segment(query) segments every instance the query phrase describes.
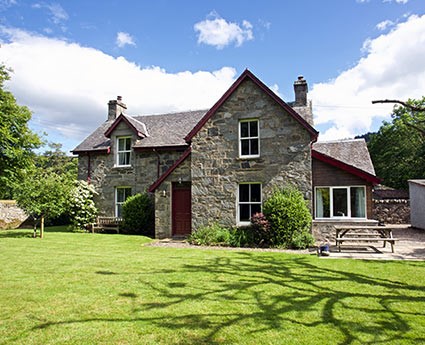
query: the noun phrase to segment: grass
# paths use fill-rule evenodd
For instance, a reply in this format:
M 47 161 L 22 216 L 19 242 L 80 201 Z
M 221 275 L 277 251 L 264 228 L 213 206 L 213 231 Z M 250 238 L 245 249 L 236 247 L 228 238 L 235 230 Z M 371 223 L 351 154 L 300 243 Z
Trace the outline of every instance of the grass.
M 33 238 L 30 230 L 0 231 L 0 344 L 380 344 L 414 344 L 425 343 L 425 262 L 339 260 L 318 258 L 314 256 L 267 252 L 164 248 L 145 246 L 149 239 L 137 236 L 76 233 L 64 232 L 62 227 L 46 230 L 45 239 Z

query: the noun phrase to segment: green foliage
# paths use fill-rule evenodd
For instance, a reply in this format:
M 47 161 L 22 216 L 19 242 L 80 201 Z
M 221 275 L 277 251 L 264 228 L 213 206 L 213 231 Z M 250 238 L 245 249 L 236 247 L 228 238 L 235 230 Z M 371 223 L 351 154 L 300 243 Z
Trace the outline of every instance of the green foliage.
M 236 227 L 231 230 L 230 235 L 230 240 L 229 245 L 232 247 L 257 247 L 258 245 L 258 239 L 255 235 L 255 231 L 252 226 L 248 226 L 246 227 Z
M 71 223 L 77 229 L 85 229 L 89 224 L 94 222 L 96 218 L 97 213 L 97 209 L 94 202 L 93 198 L 95 194 L 97 194 L 93 186 L 82 180 L 75 181 L 75 186 L 71 189 L 70 194 L 69 204 L 68 204 Z
M 29 214 L 37 216 L 52 217 L 58 216 L 67 210 L 67 206 L 70 193 L 72 186 L 68 180 L 62 176 L 52 172 L 36 171 L 36 172 L 28 176 L 19 183 L 19 188 L 16 189 L 17 193 L 15 197 L 19 206 L 25 210 Z
M 146 193 L 134 195 L 128 198 L 123 205 L 122 211 L 123 217 L 123 224 L 120 231 L 124 233 L 144 235 L 147 236 L 154 237 L 154 205 L 151 197 Z
M 277 190 L 264 202 L 263 209 L 264 214 L 270 223 L 270 243 L 275 246 L 302 248 L 308 246 L 310 241 L 306 233 L 310 233 L 312 218 L 309 210 L 301 192 L 294 188 L 290 187 L 281 190 Z M 301 243 L 304 239 L 308 242 L 304 245 Z
M 213 224 L 206 226 L 201 227 L 192 233 L 188 238 L 189 243 L 197 245 L 214 245 L 229 246 L 231 241 L 231 231 L 228 229 L 221 226 L 217 223 L 213 223 Z
M 9 72 L 4 65 L 0 65 L 0 198 L 11 198 L 13 193 L 12 185 L 19 181 L 33 169 L 34 165 L 33 160 L 35 155 L 32 150 L 42 145 L 39 137 L 29 129 L 28 122 L 31 118 L 31 113 L 27 107 L 18 105 L 12 93 L 4 89 L 4 82 L 10 79 Z
M 377 133 L 371 135 L 368 147 L 375 169 L 377 175 L 384 180 L 383 183 L 394 188 L 404 189 L 408 188 L 407 179 L 424 178 L 425 174 L 425 111 L 413 110 L 408 107 L 400 106 L 395 106 L 392 116 L 392 122 L 384 122 Z M 425 103 L 425 96 L 420 100 L 409 100 L 406 104 L 417 108 L 424 107 Z
M 78 171 L 78 161 L 77 157 L 68 156 L 66 152 L 62 151 L 62 144 L 58 143 L 50 142 L 46 145 L 48 145 L 49 149 L 44 151 L 43 153 L 35 157 L 35 163 L 37 167 L 46 170 L 50 170 L 58 174 L 63 175 L 67 175 L 70 179 L 75 180 L 77 179 Z

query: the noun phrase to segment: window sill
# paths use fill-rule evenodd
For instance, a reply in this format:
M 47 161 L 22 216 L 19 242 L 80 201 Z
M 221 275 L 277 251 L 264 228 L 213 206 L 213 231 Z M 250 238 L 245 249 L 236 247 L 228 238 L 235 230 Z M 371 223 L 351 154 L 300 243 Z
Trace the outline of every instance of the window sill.
M 239 161 L 252 160 L 256 160 L 261 159 L 261 156 L 240 156 L 235 159 Z
M 120 169 L 124 170 L 128 170 L 133 168 L 133 166 L 129 165 L 115 165 L 114 164 L 113 169 L 121 170 Z

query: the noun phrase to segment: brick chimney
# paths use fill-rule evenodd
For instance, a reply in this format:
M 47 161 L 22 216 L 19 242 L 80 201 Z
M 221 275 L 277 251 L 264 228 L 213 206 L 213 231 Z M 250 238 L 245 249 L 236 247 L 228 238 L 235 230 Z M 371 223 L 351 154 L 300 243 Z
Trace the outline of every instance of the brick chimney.
M 298 79 L 294 82 L 294 86 L 295 98 L 294 106 L 307 106 L 307 99 L 308 87 L 307 82 L 304 78 L 303 76 L 298 76 Z
M 122 101 L 122 97 L 118 95 L 116 100 L 110 100 L 108 103 L 108 120 L 114 120 L 122 113 L 127 109 L 127 107 Z

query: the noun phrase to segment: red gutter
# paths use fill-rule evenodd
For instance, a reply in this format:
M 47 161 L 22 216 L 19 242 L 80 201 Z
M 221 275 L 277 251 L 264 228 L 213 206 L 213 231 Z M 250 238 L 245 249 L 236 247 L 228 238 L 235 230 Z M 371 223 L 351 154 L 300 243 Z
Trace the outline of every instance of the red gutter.
M 311 152 L 312 158 L 314 158 L 345 171 L 349 173 L 357 176 L 373 184 L 378 184 L 382 182 L 382 180 L 375 176 L 362 170 L 355 167 L 342 162 L 336 159 L 321 153 L 313 149 Z
M 191 151 L 191 147 L 188 147 L 184 152 L 180 158 L 165 172 L 162 176 L 149 187 L 148 191 L 149 193 L 153 193 L 161 184 L 177 167 L 190 155 Z
M 310 133 L 311 140 L 314 142 L 317 141 L 318 133 L 310 124 L 279 97 L 250 71 L 247 68 L 241 75 L 223 95 L 195 126 L 191 131 L 185 138 L 186 142 L 190 142 L 192 139 L 223 104 L 240 85 L 246 78 L 250 79 L 282 107 L 297 121 Z

